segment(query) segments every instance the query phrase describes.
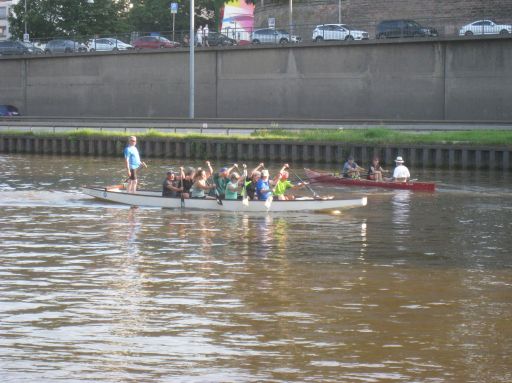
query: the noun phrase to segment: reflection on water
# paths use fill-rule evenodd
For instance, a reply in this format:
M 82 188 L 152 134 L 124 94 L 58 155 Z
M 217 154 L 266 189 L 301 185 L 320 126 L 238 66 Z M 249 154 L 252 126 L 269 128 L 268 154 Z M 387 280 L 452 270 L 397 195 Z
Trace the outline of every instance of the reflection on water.
M 410 226 L 410 210 L 411 196 L 412 192 L 407 190 L 397 190 L 393 195 L 391 199 L 392 213 L 392 221 L 394 234 L 394 238 L 397 243 L 397 250 L 405 250 L 410 241 L 410 234 L 409 230 Z
M 340 215 L 302 213 L 280 214 L 253 214 L 131 208 L 95 201 L 77 192 L 79 185 L 114 178 L 122 165 L 117 160 L 47 157 L 0 156 L 0 319 L 0 378 L 7 382 L 301 382 L 412 382 L 512 382 L 509 357 L 512 353 L 512 304 L 509 298 L 512 290 L 511 229 L 512 196 L 503 175 L 438 172 L 429 175 L 443 181 L 439 193 L 429 194 L 368 189 L 369 207 L 347 211 Z M 147 185 L 160 185 L 160 174 L 150 174 L 151 168 L 164 169 L 164 164 L 153 163 L 144 177 Z M 319 192 L 350 197 L 351 188 L 317 188 Z M 462 185 L 462 178 L 476 181 Z

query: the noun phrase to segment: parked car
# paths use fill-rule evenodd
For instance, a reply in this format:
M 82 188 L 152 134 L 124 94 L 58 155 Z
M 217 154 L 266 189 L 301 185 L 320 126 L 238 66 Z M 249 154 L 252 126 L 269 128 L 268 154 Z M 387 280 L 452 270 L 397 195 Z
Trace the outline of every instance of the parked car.
M 17 41 L 0 41 L 0 55 L 19 55 L 28 54 L 30 53 L 28 49 L 21 42 Z
M 387 38 L 416 37 L 434 37 L 438 36 L 437 30 L 431 27 L 426 27 L 422 26 L 414 20 L 386 20 L 381 22 L 377 25 L 376 34 L 376 39 Z
M 18 110 L 15 106 L 9 105 L 0 105 L 0 116 L 19 116 L 20 114 Z
M 208 44 L 211 46 L 230 46 L 237 45 L 237 41 L 221 33 L 217 32 L 209 32 L 208 37 Z
M 22 44 L 27 48 L 30 54 L 43 54 L 44 52 L 44 50 L 36 46 L 34 43 L 30 42 L 23 42 Z
M 58 53 L 84 52 L 88 50 L 87 46 L 84 44 L 70 40 L 56 39 L 57 40 L 52 40 L 47 43 L 45 49 L 45 53 L 51 53 L 49 54 Z
M 133 49 L 132 45 L 124 43 L 123 41 L 113 38 L 99 38 L 97 39 L 92 39 L 88 41 L 87 45 L 90 52 L 97 51 L 111 51 L 126 50 Z
M 175 48 L 180 46 L 180 43 L 168 40 L 167 38 L 160 36 L 145 36 L 139 38 L 132 42 L 133 47 L 137 49 L 142 49 L 147 48 L 151 49 L 168 48 Z
M 463 26 L 459 31 L 459 35 L 462 36 L 480 35 L 487 34 L 494 34 L 507 35 L 512 33 L 512 25 L 503 25 L 497 24 L 490 20 L 479 20 L 472 23 Z
M 365 31 L 358 30 L 351 28 L 345 24 L 323 24 L 321 25 L 317 25 L 313 31 L 312 40 L 317 42 L 325 40 L 362 40 L 369 39 L 369 33 Z
M 287 43 L 292 42 L 296 43 L 301 41 L 301 36 L 292 35 L 288 32 L 281 29 L 265 28 L 263 29 L 258 29 L 253 32 L 251 40 L 253 44 L 283 44 Z

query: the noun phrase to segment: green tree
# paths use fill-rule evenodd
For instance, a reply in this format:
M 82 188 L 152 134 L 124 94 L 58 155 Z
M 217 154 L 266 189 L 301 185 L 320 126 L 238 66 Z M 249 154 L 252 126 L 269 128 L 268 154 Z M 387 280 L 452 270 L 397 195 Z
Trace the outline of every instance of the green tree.
M 178 12 L 175 19 L 175 28 L 178 30 L 189 30 L 190 0 L 132 0 L 133 7 L 129 14 L 129 22 L 133 30 L 145 32 L 154 31 L 169 31 L 172 27 L 172 16 L 169 8 L 172 1 L 178 3 Z M 208 24 L 211 28 L 215 28 L 218 24 L 217 18 L 220 13 L 220 9 L 223 5 L 225 1 L 213 0 L 195 0 L 195 25 L 201 25 Z
M 172 27 L 172 16 L 169 8 L 171 2 L 177 2 L 179 7 L 175 20 L 175 30 L 189 30 L 189 18 L 190 0 L 95 0 L 92 5 L 86 0 L 27 0 L 27 13 L 26 17 L 28 29 L 31 39 L 42 39 L 60 36 L 76 36 L 84 38 L 99 35 L 117 34 L 131 31 L 148 32 L 170 31 Z M 218 29 L 220 22 L 220 10 L 227 1 L 221 0 L 195 0 L 195 25 L 203 25 L 208 24 L 211 30 Z M 23 35 L 25 15 L 24 8 L 24 0 L 13 6 L 13 13 L 9 18 L 11 32 L 15 38 L 21 39 Z M 250 4 L 252 0 L 245 0 Z
M 128 0 L 94 0 L 93 4 L 88 3 L 87 0 L 27 0 L 27 30 L 32 39 L 41 39 L 59 36 L 78 36 L 84 38 L 88 36 L 125 32 L 130 28 L 126 20 L 128 8 Z M 19 39 L 23 37 L 25 19 L 24 2 L 22 1 L 13 7 L 13 13 L 9 17 L 10 29 L 14 37 Z

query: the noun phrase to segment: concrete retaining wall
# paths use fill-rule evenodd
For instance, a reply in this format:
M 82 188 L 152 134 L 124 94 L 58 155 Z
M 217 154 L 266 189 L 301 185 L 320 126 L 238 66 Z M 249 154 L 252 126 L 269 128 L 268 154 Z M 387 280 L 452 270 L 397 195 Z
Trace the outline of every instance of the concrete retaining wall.
M 222 159 L 237 161 L 274 161 L 291 162 L 342 163 L 351 153 L 360 164 L 367 164 L 373 156 L 378 155 L 384 164 L 392 164 L 397 155 L 402 155 L 409 166 L 417 168 L 484 169 L 494 169 L 511 170 L 511 147 L 487 147 L 428 145 L 406 145 L 372 146 L 326 142 L 299 142 L 257 141 L 199 140 L 144 139 L 139 141 L 138 146 L 143 158 Z M 120 156 L 127 142 L 123 139 L 107 138 L 73 138 L 57 137 L 47 138 L 30 136 L 0 135 L 0 153 L 19 153 L 61 155 Z
M 255 47 L 228 49 L 203 49 L 196 53 L 196 116 L 200 118 L 259 117 L 275 118 L 342 119 L 477 120 L 512 121 L 512 38 L 483 38 L 471 40 L 430 40 L 399 42 L 395 41 L 329 44 L 307 44 L 283 47 Z M 18 105 L 23 115 L 55 116 L 115 116 L 188 117 L 188 51 L 178 50 L 167 51 L 18 58 L 0 58 L 0 104 Z

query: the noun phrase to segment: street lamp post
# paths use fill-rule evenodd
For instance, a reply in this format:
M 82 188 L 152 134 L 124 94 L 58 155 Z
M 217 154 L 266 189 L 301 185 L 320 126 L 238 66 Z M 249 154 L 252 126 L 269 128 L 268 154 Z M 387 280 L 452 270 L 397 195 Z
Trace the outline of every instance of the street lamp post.
M 24 5 L 24 35 L 27 35 L 27 0 L 25 0 Z
M 341 24 L 341 0 L 339 0 L 338 5 L 338 24 Z
M 194 11 L 195 7 L 194 4 L 194 0 L 190 0 L 190 13 L 189 50 L 189 118 L 192 119 L 195 117 L 195 107 L 194 103 L 195 95 L 195 75 L 194 77 L 195 59 L 194 53 L 195 49 L 195 35 L 194 37 L 195 29 Z
M 290 0 L 289 3 L 289 27 L 290 39 L 291 41 L 291 36 L 293 32 L 293 0 Z

